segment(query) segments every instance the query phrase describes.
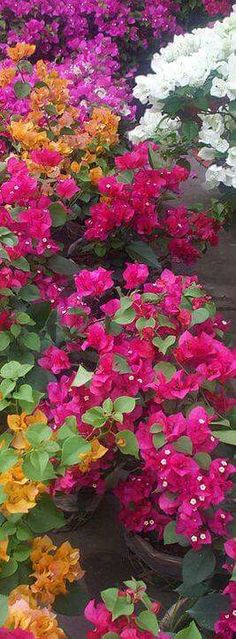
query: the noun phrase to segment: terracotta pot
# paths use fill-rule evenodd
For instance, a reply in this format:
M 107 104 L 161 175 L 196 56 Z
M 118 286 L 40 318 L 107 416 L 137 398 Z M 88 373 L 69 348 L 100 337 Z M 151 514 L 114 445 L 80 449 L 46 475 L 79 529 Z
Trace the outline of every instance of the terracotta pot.
M 83 492 L 83 495 L 80 490 L 79 492 L 71 494 L 56 493 L 54 500 L 56 506 L 62 510 L 68 523 L 65 528 L 69 527 L 70 529 L 77 528 L 87 522 L 92 517 L 99 506 L 103 498 L 103 495 L 98 495 L 93 491 Z
M 163 552 L 155 549 L 150 542 L 144 539 L 139 535 L 134 535 L 125 533 L 125 537 L 128 548 L 147 566 L 153 571 L 164 577 L 179 580 L 182 578 L 182 568 L 183 558 Z

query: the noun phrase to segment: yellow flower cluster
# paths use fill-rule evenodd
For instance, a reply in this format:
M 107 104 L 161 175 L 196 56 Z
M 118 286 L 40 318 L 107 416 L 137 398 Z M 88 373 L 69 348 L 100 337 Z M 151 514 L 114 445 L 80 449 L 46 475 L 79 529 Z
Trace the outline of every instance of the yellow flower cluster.
M 61 546 L 57 548 L 49 537 L 45 535 L 44 537 L 38 537 L 34 539 L 32 546 L 32 551 L 30 556 L 32 563 L 33 571 L 32 575 L 35 581 L 31 588 L 32 592 L 37 596 L 37 600 L 42 604 L 52 604 L 58 594 L 66 594 L 67 590 L 66 585 L 66 581 L 72 583 L 76 580 L 81 579 L 84 573 L 79 563 L 80 553 L 78 549 L 73 549 L 69 542 L 64 542 Z
M 20 513 L 28 513 L 31 509 L 35 507 L 38 498 L 41 493 L 45 492 L 46 488 L 44 484 L 40 482 L 37 482 L 27 479 L 24 474 L 22 468 L 22 461 L 18 461 L 15 465 L 5 472 L 0 474 L 0 486 L 2 486 L 6 496 L 5 500 L 0 507 L 0 511 L 5 515 Z
M 36 639 L 66 639 L 65 633 L 58 625 L 56 617 L 52 612 L 52 611 L 45 607 L 39 609 L 35 596 L 33 595 L 29 586 L 19 586 L 10 593 L 8 604 L 9 608 L 7 618 L 3 626 L 12 630 L 16 628 L 31 632 Z

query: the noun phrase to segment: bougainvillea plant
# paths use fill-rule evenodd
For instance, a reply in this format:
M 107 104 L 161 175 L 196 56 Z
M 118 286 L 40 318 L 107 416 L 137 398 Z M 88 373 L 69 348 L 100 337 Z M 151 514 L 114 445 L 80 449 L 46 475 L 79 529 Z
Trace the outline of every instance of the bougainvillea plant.
M 127 152 L 117 135 L 121 116 L 133 118 L 134 110 L 127 83 L 135 71 L 126 65 L 131 59 L 134 41 L 144 47 L 154 38 L 165 43 L 171 33 L 179 33 L 178 16 L 182 24 L 183 8 L 177 2 L 80 2 L 60 3 L 0 0 L 1 19 L 0 110 L 0 407 L 1 415 L 0 458 L 0 635 L 3 639 L 64 639 L 65 635 L 57 623 L 56 613 L 69 609 L 70 594 L 80 613 L 84 598 L 79 582 L 83 576 L 79 552 L 66 541 L 57 546 L 54 531 L 64 526 L 65 518 L 54 502 L 62 493 L 103 493 L 114 470 L 124 467 L 129 478 L 115 490 L 121 502 L 121 518 L 130 531 L 142 533 L 157 541 L 180 544 L 186 552 L 184 559 L 182 595 L 195 588 L 196 597 L 186 627 L 165 632 L 155 617 L 160 605 L 150 600 L 144 583 L 131 579 L 124 590 L 113 588 L 102 593 L 102 604 L 89 603 L 84 614 L 96 628 L 88 632 L 88 639 L 155 639 L 202 639 L 198 626 L 211 631 L 204 623 L 204 609 L 218 586 L 215 580 L 215 556 L 221 572 L 223 544 L 229 560 L 224 567 L 233 575 L 228 584 L 220 584 L 219 617 L 215 624 L 215 639 L 232 639 L 235 626 L 235 594 L 232 561 L 235 557 L 231 510 L 233 472 L 230 447 L 234 442 L 235 403 L 230 386 L 236 370 L 235 355 L 224 336 L 229 323 L 216 314 L 216 308 L 195 277 L 179 277 L 166 268 L 158 278 L 157 273 L 173 258 L 193 262 L 209 244 L 215 245 L 222 219 L 211 211 L 191 210 L 168 202 L 189 174 L 185 164 L 164 156 L 158 145 L 142 143 Z M 71 221 L 74 225 L 80 265 L 65 257 L 68 244 L 67 228 Z M 228 14 L 230 2 L 203 2 L 208 15 Z M 191 580 L 189 565 L 195 566 L 201 590 Z M 231 16 L 226 23 L 225 39 L 231 43 L 228 30 L 235 27 Z M 227 82 L 231 72 L 229 66 L 224 70 L 227 96 L 233 103 Z M 161 127 L 177 128 L 170 118 L 159 123 Z M 178 134 L 182 126 L 178 119 Z
M 197 147 L 200 159 L 207 163 L 206 178 L 207 185 L 212 189 L 221 184 L 231 189 L 235 189 L 235 93 L 233 76 L 235 59 L 235 43 L 236 15 L 234 9 L 230 16 L 206 28 L 194 29 L 192 33 L 176 36 L 173 41 L 153 57 L 151 65 L 152 73 L 137 77 L 134 95 L 150 107 L 146 111 L 138 126 L 131 132 L 131 139 L 137 141 L 150 138 L 162 141 L 171 150 L 184 148 Z

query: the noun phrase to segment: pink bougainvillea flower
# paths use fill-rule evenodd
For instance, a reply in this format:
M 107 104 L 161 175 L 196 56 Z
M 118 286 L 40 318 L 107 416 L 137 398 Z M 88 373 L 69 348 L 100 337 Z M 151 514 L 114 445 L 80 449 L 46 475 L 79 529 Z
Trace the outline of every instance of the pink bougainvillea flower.
M 58 181 L 56 186 L 56 190 L 59 197 L 68 199 L 72 198 L 74 194 L 78 192 L 80 190 L 76 183 L 76 181 L 72 178 L 66 178 L 68 179 Z
M 40 165 L 47 167 L 54 167 L 59 165 L 62 159 L 62 157 L 60 153 L 56 151 L 45 148 L 44 149 L 32 151 L 30 155 L 31 159 L 37 164 Z
M 24 630 L 20 628 L 16 628 L 11 630 L 7 628 L 2 627 L 1 629 L 0 627 L 0 639 L 35 639 L 35 635 L 31 632 L 27 630 Z
M 236 560 L 236 537 L 235 539 L 231 539 L 225 542 L 224 547 L 225 551 L 229 557 L 235 560 Z
M 42 357 L 38 360 L 39 365 L 47 370 L 51 371 L 55 374 L 59 373 L 63 370 L 70 368 L 70 361 L 68 356 L 63 350 L 58 348 L 54 346 L 49 346 L 44 352 Z
M 90 296 L 94 296 L 96 297 L 104 294 L 109 288 L 113 287 L 114 283 L 111 277 L 112 271 L 109 271 L 102 267 L 100 267 L 96 270 L 90 271 L 86 269 L 81 270 L 79 274 L 74 276 L 75 284 L 78 295 L 82 297 Z
M 149 274 L 149 270 L 147 266 L 144 264 L 139 263 L 135 264 L 128 263 L 125 270 L 123 272 L 123 278 L 125 282 L 125 288 L 136 288 L 143 284 L 147 279 Z

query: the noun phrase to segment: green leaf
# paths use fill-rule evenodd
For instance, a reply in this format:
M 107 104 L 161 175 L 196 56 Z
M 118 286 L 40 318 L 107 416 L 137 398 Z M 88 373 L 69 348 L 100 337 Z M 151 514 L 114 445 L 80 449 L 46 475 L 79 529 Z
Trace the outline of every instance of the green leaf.
M 163 167 L 163 160 L 161 155 L 160 152 L 156 151 L 154 151 L 149 145 L 148 154 L 149 158 L 149 162 L 151 166 L 153 169 L 157 169 Z
M 188 545 L 188 542 L 184 536 L 176 533 L 176 523 L 175 521 L 171 521 L 165 526 L 164 533 L 164 543 L 165 545 L 172 544 L 181 544 L 179 545 L 184 546 Z
M 119 173 L 117 177 L 117 181 L 120 182 L 127 184 L 131 184 L 134 176 L 134 171 L 130 170 L 124 170 Z
M 34 68 L 32 64 L 27 60 L 23 60 L 25 59 L 19 61 L 18 66 L 20 70 L 25 72 L 29 74 L 32 74 L 34 70 Z
M 52 219 L 52 224 L 54 227 L 58 227 L 64 225 L 67 219 L 67 212 L 66 210 L 61 204 L 57 203 L 52 203 L 49 207 L 50 214 Z
M 6 364 L 0 369 L 0 373 L 3 378 L 17 379 L 24 376 L 33 368 L 33 364 L 20 364 L 19 362 L 15 361 L 10 361 L 10 362 Z
M 127 373 L 131 371 L 131 369 L 127 362 L 125 358 L 121 356 L 116 354 L 114 359 L 115 359 L 113 370 L 120 373 L 121 374 Z
M 164 362 L 160 362 L 154 366 L 154 369 L 158 372 L 160 371 L 165 376 L 167 380 L 170 380 L 176 372 L 176 368 L 171 363 L 163 361 Z
M 16 464 L 17 460 L 17 459 L 15 451 L 11 450 L 6 450 L 2 449 L 1 451 L 0 449 L 0 463 L 1 473 L 3 473 L 10 469 L 10 468 Z
M 177 337 L 170 335 L 163 339 L 159 337 L 155 337 L 152 341 L 155 346 L 158 347 L 159 351 L 163 353 L 165 355 L 169 347 L 173 345 L 175 342 Z
M 147 318 L 141 317 L 143 318 L 139 318 L 136 322 L 136 327 L 138 331 L 142 331 L 145 328 L 154 328 L 156 323 L 154 318 Z
M 236 431 L 230 430 L 226 430 L 222 431 L 221 430 L 217 431 L 213 431 L 213 433 L 212 434 L 222 442 L 228 444 L 235 446 L 236 446 Z
M 23 541 L 28 540 L 32 538 L 32 532 L 25 524 L 21 523 L 17 526 L 16 535 L 16 536 L 19 541 Z
M 71 385 L 73 387 L 79 387 L 83 385 L 88 383 L 92 379 L 93 375 L 93 372 L 88 371 L 81 365 L 80 365 L 78 370 L 73 381 Z
M 135 406 L 136 403 L 134 398 L 127 396 L 123 396 L 118 398 L 114 401 L 114 411 L 116 411 L 123 414 L 124 413 L 130 413 L 134 410 Z
M 116 443 L 118 447 L 122 453 L 127 455 L 131 455 L 137 458 L 139 457 L 139 449 L 137 440 L 135 434 L 128 430 L 122 430 L 124 431 L 119 431 L 116 435 Z
M 2 627 L 8 615 L 8 597 L 4 595 L 0 594 L 0 626 Z
M 209 546 L 206 546 L 196 551 L 190 549 L 183 559 L 183 581 L 190 585 L 195 585 L 196 583 L 200 583 L 211 576 L 213 574 L 216 563 L 215 555 Z
M 14 338 L 16 338 L 20 335 L 21 331 L 22 330 L 20 325 L 16 324 L 14 324 L 10 327 L 10 331 Z
M 26 97 L 30 94 L 31 90 L 31 85 L 27 82 L 18 81 L 13 85 L 14 92 L 17 98 L 21 99 Z
M 43 423 L 37 423 L 33 424 L 27 428 L 27 434 L 26 432 L 27 439 L 32 445 L 34 447 L 50 438 L 52 434 L 51 428 L 48 427 L 47 424 Z
M 39 533 L 46 532 L 51 530 L 60 528 L 65 525 L 65 521 L 63 513 L 57 509 L 54 503 L 52 498 L 47 494 L 43 494 L 34 509 L 24 517 L 24 523 L 32 529 L 34 533 Z
M 53 105 L 55 104 L 50 103 L 45 106 L 45 110 L 48 115 L 57 115 L 57 111 L 55 106 Z
M 31 547 L 24 545 L 26 546 L 21 545 L 14 551 L 13 555 L 13 559 L 14 559 L 18 562 L 24 562 L 30 555 L 31 551 Z
M 193 326 L 197 324 L 200 324 L 206 321 L 209 317 L 209 312 L 207 309 L 203 308 L 200 308 L 193 311 L 192 314 L 191 326 Z
M 34 451 L 28 456 L 24 458 L 23 465 L 23 470 L 26 477 L 34 481 L 47 481 L 56 477 L 56 475 L 53 466 L 49 461 L 49 454 L 45 451 Z
M 98 407 L 94 407 L 86 411 L 82 416 L 82 420 L 83 422 L 91 425 L 96 428 L 101 428 L 106 422 L 106 416 L 105 418 L 103 412 L 102 408 Z
M 143 293 L 142 295 L 142 299 L 144 302 L 159 303 L 162 297 L 163 296 L 153 293 L 149 292 L 147 293 Z
M 12 262 L 12 265 L 16 268 L 21 270 L 25 272 L 29 272 L 30 270 L 30 266 L 28 262 L 25 257 L 20 257 Z
M 91 450 L 91 444 L 85 439 L 79 435 L 75 435 L 65 440 L 62 449 L 62 464 L 71 466 L 80 462 L 80 456 L 87 453 Z
M 60 440 L 66 439 L 77 433 L 77 423 L 76 418 L 74 416 L 66 418 L 65 422 L 57 431 L 57 439 Z
M 37 326 L 37 329 L 41 331 L 46 325 L 50 318 L 53 313 L 51 309 L 51 304 L 48 302 L 43 301 L 45 302 L 39 302 L 35 305 L 32 306 L 31 313 L 31 317 L 33 321 L 33 324 Z
M 5 400 L 1 400 L 0 403 L 0 411 L 2 411 L 9 406 L 9 402 Z
M 61 595 L 57 596 L 55 601 L 53 604 L 53 609 L 56 613 L 68 616 L 76 615 L 82 614 L 86 605 L 88 601 L 88 595 L 86 590 L 78 583 L 74 583 L 72 584 L 68 584 L 67 589 L 66 595 Z
M 40 296 L 39 290 L 37 286 L 33 284 L 29 284 L 21 288 L 18 294 L 20 298 L 27 302 L 38 300 Z
M 113 410 L 113 403 L 111 399 L 110 398 L 106 398 L 108 399 L 104 400 L 102 407 L 103 411 L 107 414 L 105 415 L 111 415 L 111 414 Z
M 13 397 L 15 398 L 13 399 L 24 400 L 28 402 L 33 403 L 33 393 L 32 388 L 31 386 L 27 384 L 24 384 L 19 387 L 18 391 L 14 392 Z
M 18 399 L 21 409 L 28 414 L 31 414 L 38 405 L 40 401 L 44 394 L 34 390 L 32 392 L 32 400 L 30 401 L 23 399 Z
M 196 453 L 194 456 L 194 460 L 199 464 L 200 468 L 205 469 L 203 470 L 208 470 L 212 461 L 210 455 L 206 453 L 202 452 L 200 453 Z
M 165 444 L 166 440 L 164 433 L 160 432 L 156 434 L 154 434 L 153 439 L 153 443 L 154 447 L 158 450 L 160 448 Z
M 222 612 L 226 612 L 229 608 L 229 602 L 228 597 L 222 595 L 218 593 L 210 594 L 200 598 L 188 612 L 190 616 L 194 618 L 196 622 L 200 624 L 204 628 L 208 630 L 214 630 L 214 626 Z
M 163 429 L 163 425 L 156 423 L 154 423 L 150 428 L 150 432 L 154 434 L 162 433 Z
M 67 126 L 63 126 L 65 127 L 62 127 L 60 131 L 60 135 L 75 135 L 75 131 L 71 128 Z
M 202 582 L 201 584 L 197 584 L 189 586 L 184 583 L 181 584 L 176 590 L 181 596 L 186 597 L 191 600 L 198 599 L 202 596 L 209 592 L 209 584 L 206 580 L 206 582 Z
M 160 271 L 161 267 L 160 263 L 157 258 L 155 253 L 149 244 L 142 241 L 134 241 L 125 248 L 129 256 L 133 259 L 146 264 Z
M 182 436 L 177 439 L 177 440 L 173 442 L 173 447 L 179 452 L 186 453 L 190 455 L 192 454 L 193 446 L 191 439 L 187 436 Z
M 107 609 L 111 612 L 112 612 L 115 606 L 118 596 L 119 592 L 118 588 L 110 588 L 101 592 L 101 597 L 106 606 Z
M 102 639 L 119 639 L 120 637 L 121 636 L 114 632 L 109 632 L 102 635 Z
M 155 614 L 148 610 L 144 610 L 146 611 L 143 611 L 137 616 L 136 621 L 137 625 L 143 630 L 149 631 L 151 633 L 156 637 L 159 629 L 159 625 Z
M 126 597 L 119 597 L 118 595 L 118 597 L 112 612 L 112 619 L 113 621 L 120 617 L 121 616 L 130 616 L 134 611 L 134 604 L 129 602 Z
M 190 120 L 191 121 L 187 121 L 183 122 L 182 127 L 182 133 L 187 140 L 188 142 L 192 142 L 194 139 L 194 138 L 198 137 L 198 133 L 199 129 L 198 125 L 194 122 Z
M 0 351 L 2 351 L 6 349 L 9 346 L 10 342 L 10 338 L 9 333 L 5 331 L 1 331 L 0 334 Z
M 25 324 L 31 325 L 35 325 L 35 323 L 34 321 L 27 313 L 23 312 L 20 312 L 16 313 L 16 321 L 20 324 L 24 325 Z M 38 304 L 37 307 L 38 309 Z
M 184 290 L 184 296 L 195 298 L 202 297 L 203 293 L 202 289 L 199 285 L 199 287 L 193 284 Z
M 163 314 L 158 312 L 158 322 L 159 326 L 163 326 L 173 328 L 175 328 L 175 325 L 171 322 L 167 316 Z
M 7 577 L 9 577 L 15 573 L 18 567 L 18 564 L 16 560 L 12 558 L 10 558 L 8 562 L 4 562 L 4 564 L 1 568 L 1 579 L 3 579 Z
M 40 351 L 40 339 L 37 333 L 31 332 L 29 332 L 22 335 L 22 340 L 25 346 L 30 349 L 35 351 L 38 352 Z
M 135 318 L 136 314 L 134 309 L 130 307 L 123 310 L 122 309 L 122 308 L 117 311 L 114 316 L 113 321 L 117 323 L 117 324 L 126 325 L 132 323 Z
M 182 630 L 179 631 L 176 635 L 176 639 L 202 639 L 202 636 L 194 622 L 190 622 L 192 623 L 187 627 Z
M 14 389 L 16 385 L 16 382 L 9 379 L 3 379 L 3 380 L 0 385 L 0 391 L 2 395 L 3 399 L 11 393 Z
M 54 256 L 50 258 L 47 262 L 47 267 L 53 271 L 55 273 L 57 273 L 65 275 L 72 275 L 76 273 L 80 270 L 80 267 L 72 260 L 59 255 L 54 255 Z

